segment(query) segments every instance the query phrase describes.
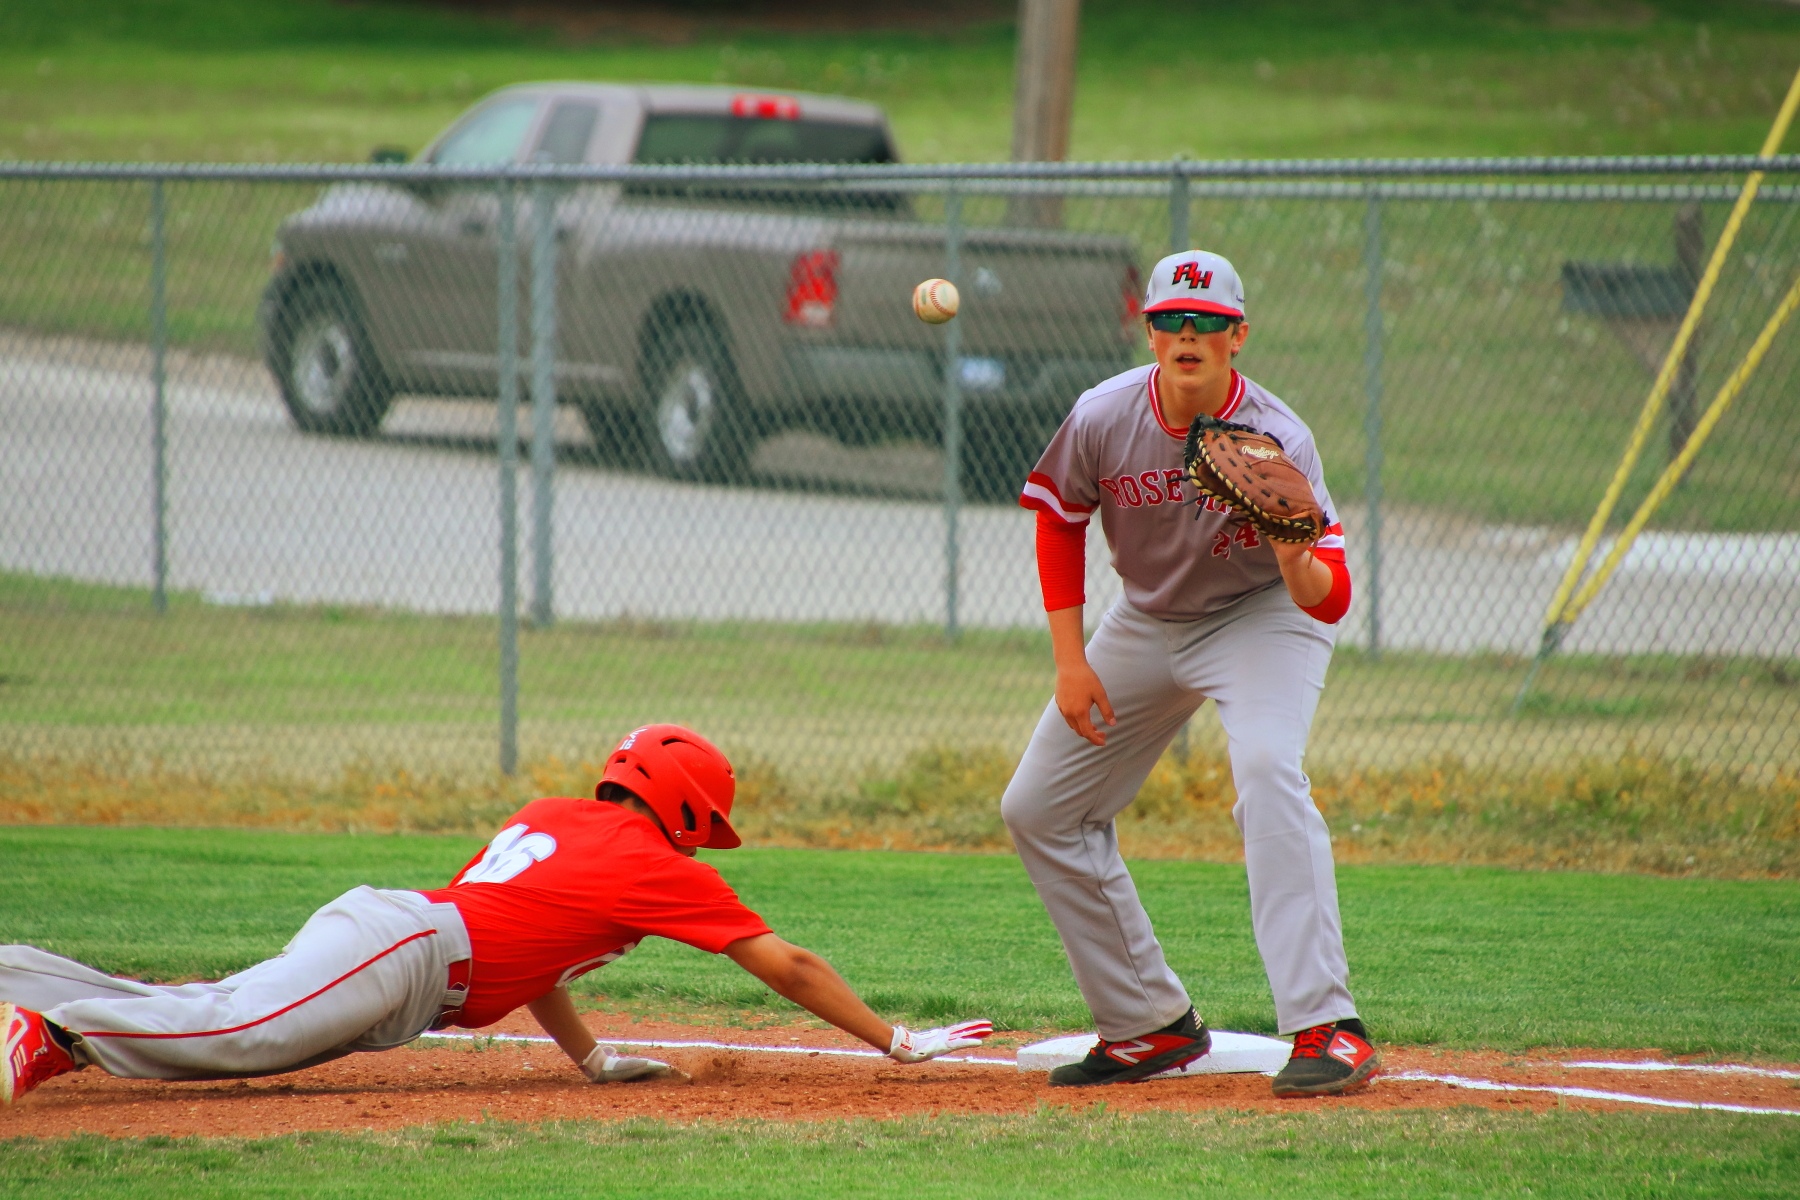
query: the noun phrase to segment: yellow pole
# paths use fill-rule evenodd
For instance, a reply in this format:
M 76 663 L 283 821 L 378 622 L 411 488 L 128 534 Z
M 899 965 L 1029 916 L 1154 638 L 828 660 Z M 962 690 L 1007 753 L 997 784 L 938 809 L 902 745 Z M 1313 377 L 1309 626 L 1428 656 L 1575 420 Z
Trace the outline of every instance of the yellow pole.
M 1571 622 L 1564 609 L 1591 558 L 1607 523 L 1650 435 L 1727 256 L 1764 177 L 1763 171 L 1751 171 L 1698 285 L 1682 323 L 1645 402 L 1622 459 L 1551 602 L 1545 618 L 1543 654 L 1554 651 L 1558 628 Z M 1776 154 L 1800 105 L 1800 72 L 1798 70 L 1758 156 L 1768 159 Z
M 1575 617 L 1569 610 L 1570 598 L 1585 572 L 1612 513 L 1645 446 L 1737 234 L 1765 175 L 1761 170 L 1749 174 L 1694 293 L 1688 309 L 1643 406 L 1620 462 L 1547 609 L 1538 652 L 1511 708 L 1517 715 L 1545 662 L 1555 653 Z M 1767 160 L 1777 153 L 1800 106 L 1800 69 L 1797 71 L 1758 156 Z
M 1738 367 L 1717 394 L 1676 459 L 1667 466 L 1595 574 L 1569 604 L 1564 615 L 1564 624 L 1572 624 L 1604 586 L 1652 515 L 1673 491 L 1708 437 L 1759 365 L 1778 332 L 1800 305 L 1800 276 L 1795 282 Z

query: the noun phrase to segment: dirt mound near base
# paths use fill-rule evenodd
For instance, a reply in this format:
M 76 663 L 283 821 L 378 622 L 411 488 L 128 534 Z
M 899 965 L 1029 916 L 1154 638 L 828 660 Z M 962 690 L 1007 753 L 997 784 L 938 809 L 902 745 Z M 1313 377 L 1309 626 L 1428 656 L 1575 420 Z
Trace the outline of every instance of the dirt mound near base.
M 638 1051 L 670 1060 L 693 1076 L 690 1082 L 590 1086 L 552 1044 L 438 1040 L 382 1054 L 359 1055 L 305 1071 L 250 1081 L 167 1083 L 116 1079 L 92 1069 L 53 1080 L 0 1115 L 0 1137 L 60 1137 L 79 1132 L 116 1136 L 259 1136 L 309 1130 L 382 1130 L 429 1123 L 648 1118 L 677 1120 L 894 1118 L 919 1113 L 1032 1113 L 1040 1104 L 1083 1105 L 1100 1100 L 1122 1112 L 1220 1109 L 1291 1112 L 1326 1106 L 1375 1109 L 1479 1106 L 1530 1111 L 1559 1107 L 1639 1109 L 1635 1104 L 1541 1092 L 1481 1091 L 1394 1076 L 1413 1072 L 1536 1087 L 1580 1088 L 1654 1098 L 1800 1111 L 1800 1079 L 1683 1071 L 1629 1072 L 1564 1066 L 1582 1060 L 1631 1061 L 1663 1058 L 1657 1051 L 1569 1050 L 1548 1057 L 1385 1046 L 1384 1075 L 1359 1094 L 1325 1099 L 1275 1100 L 1261 1075 L 1204 1076 L 1091 1090 L 1052 1089 L 1043 1073 L 1021 1073 L 1009 1065 L 930 1063 L 904 1068 L 884 1058 L 812 1054 L 807 1050 L 862 1048 L 843 1034 L 803 1025 L 750 1029 L 646 1021 L 589 1013 L 589 1024 L 603 1040 L 713 1042 L 788 1048 L 786 1053 L 697 1047 Z M 1035 1035 L 1007 1034 L 981 1056 L 1005 1059 Z M 538 1035 L 529 1018 L 516 1014 L 488 1032 Z

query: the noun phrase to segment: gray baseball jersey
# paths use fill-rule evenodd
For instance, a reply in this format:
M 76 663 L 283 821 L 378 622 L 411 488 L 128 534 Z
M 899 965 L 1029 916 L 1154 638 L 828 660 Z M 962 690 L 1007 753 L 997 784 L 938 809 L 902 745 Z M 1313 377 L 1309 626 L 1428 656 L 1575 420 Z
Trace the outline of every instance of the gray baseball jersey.
M 1153 364 L 1121 373 L 1081 395 L 1025 484 L 1020 502 L 1073 525 L 1086 524 L 1097 507 L 1126 599 L 1136 610 L 1164 620 L 1195 620 L 1218 611 L 1280 580 L 1274 551 L 1253 527 L 1217 500 L 1197 508 L 1183 474 L 1185 432 L 1165 423 L 1157 391 L 1159 369 Z M 1345 543 L 1309 428 L 1288 406 L 1264 388 L 1233 371 L 1230 398 L 1218 417 L 1272 434 L 1309 481 L 1326 514 L 1328 529 L 1316 548 L 1342 552 Z

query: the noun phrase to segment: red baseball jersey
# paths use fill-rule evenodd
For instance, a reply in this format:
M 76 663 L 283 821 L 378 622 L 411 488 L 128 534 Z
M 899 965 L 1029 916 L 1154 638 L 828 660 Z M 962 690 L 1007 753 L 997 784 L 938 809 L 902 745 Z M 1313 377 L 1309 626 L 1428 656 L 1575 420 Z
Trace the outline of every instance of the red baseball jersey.
M 662 936 L 716 954 L 736 940 L 772 932 L 767 924 L 740 901 L 714 868 L 679 854 L 650 820 L 617 804 L 584 799 L 545 798 L 525 806 L 446 888 L 423 892 L 430 901 L 454 903 L 467 926 L 472 946 L 471 987 L 457 1024 L 478 1029 L 592 969 L 619 958 L 647 936 Z

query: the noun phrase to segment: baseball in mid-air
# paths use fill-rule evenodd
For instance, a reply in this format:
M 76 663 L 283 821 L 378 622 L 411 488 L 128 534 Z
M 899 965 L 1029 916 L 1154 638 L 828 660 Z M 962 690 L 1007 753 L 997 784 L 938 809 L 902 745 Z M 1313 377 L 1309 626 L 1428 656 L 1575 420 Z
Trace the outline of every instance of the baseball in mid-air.
M 932 278 L 919 283 L 913 292 L 913 308 L 920 320 L 932 325 L 943 324 L 957 315 L 960 302 L 958 289 L 950 281 L 940 278 Z

